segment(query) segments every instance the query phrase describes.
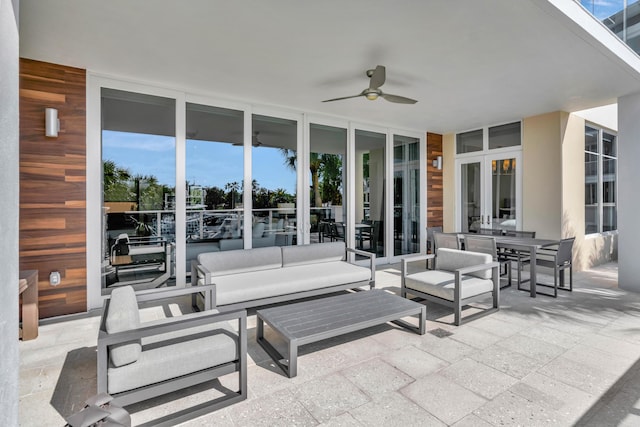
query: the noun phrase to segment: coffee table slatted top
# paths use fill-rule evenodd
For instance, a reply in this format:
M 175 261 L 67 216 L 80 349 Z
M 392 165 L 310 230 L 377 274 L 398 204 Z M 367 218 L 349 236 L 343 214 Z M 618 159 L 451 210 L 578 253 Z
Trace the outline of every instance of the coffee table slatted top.
M 382 290 L 371 290 L 340 295 L 288 305 L 258 310 L 258 314 L 266 323 L 275 328 L 289 340 L 303 340 L 319 336 L 331 331 L 333 335 L 338 335 L 340 329 L 353 329 L 356 325 L 369 323 L 373 321 L 379 322 L 385 318 L 390 321 L 406 316 L 415 315 L 417 303 Z

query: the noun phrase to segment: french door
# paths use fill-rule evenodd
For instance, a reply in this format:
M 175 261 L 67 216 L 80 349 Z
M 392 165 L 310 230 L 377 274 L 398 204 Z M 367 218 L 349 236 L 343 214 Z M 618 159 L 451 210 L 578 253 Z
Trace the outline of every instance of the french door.
M 522 217 L 521 210 L 522 205 L 521 196 L 522 180 L 520 151 L 509 151 L 484 155 L 463 157 L 456 160 L 456 193 L 457 229 L 461 232 L 476 232 L 481 229 L 520 230 Z

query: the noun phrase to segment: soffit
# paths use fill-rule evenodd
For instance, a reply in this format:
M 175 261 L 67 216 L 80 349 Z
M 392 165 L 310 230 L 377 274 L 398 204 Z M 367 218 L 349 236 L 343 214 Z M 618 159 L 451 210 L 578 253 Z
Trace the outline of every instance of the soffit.
M 138 1 L 118 0 L 58 0 L 54 1 L 22 0 L 20 6 L 20 56 L 58 63 L 191 92 L 321 114 L 395 127 L 442 133 L 507 122 L 556 110 L 575 111 L 615 102 L 619 96 L 640 91 L 640 65 L 622 61 L 552 5 L 560 0 L 491 0 L 441 1 L 331 0 L 308 2 L 292 0 L 248 1 L 194 0 L 185 3 L 171 0 Z M 382 88 L 385 92 L 419 99 L 416 105 L 402 105 L 359 98 L 324 104 L 323 99 L 357 94 L 369 85 L 364 71 L 379 64 L 387 66 L 387 81 Z

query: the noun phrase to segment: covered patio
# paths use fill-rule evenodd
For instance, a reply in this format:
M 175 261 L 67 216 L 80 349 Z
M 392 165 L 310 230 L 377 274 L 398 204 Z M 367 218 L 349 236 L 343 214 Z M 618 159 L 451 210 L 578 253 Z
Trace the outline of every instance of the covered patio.
M 249 399 L 183 425 L 474 425 L 578 425 L 591 426 L 638 425 L 640 367 L 640 295 L 617 288 L 617 264 L 611 263 L 577 273 L 573 293 L 562 292 L 558 299 L 539 297 L 535 299 L 513 287 L 502 289 L 501 311 L 455 328 L 449 308 L 427 303 L 427 334 L 420 336 L 388 324 L 301 347 L 298 377 L 288 379 L 255 342 L 255 310 L 248 311 L 249 345 Z M 96 391 L 96 341 L 99 319 L 97 315 L 63 318 L 41 325 L 39 340 L 20 342 L 20 419 L 22 425 L 62 425 L 65 417 L 81 409 L 84 401 Z M 136 425 L 214 397 L 221 383 L 217 382 L 128 408 Z M 396 264 L 378 268 L 376 287 L 398 294 L 400 283 L 400 266 Z M 189 301 L 181 300 L 164 307 L 143 309 L 143 316 L 150 320 L 187 309 Z

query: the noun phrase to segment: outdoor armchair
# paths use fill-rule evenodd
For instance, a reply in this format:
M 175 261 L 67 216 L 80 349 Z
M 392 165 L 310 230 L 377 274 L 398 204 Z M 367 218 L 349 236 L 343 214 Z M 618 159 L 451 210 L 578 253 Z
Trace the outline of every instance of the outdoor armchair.
M 491 255 L 464 251 L 453 249 L 442 248 L 437 250 L 436 254 L 410 256 L 402 259 L 401 284 L 400 296 L 405 297 L 409 294 L 453 308 L 455 325 L 460 325 L 462 318 L 462 307 L 474 301 L 485 298 L 488 294 L 492 295 L 493 310 L 485 310 L 484 314 L 499 310 L 499 263 L 494 261 Z M 437 269 L 431 270 L 409 271 L 409 263 L 433 258 L 437 259 Z
M 134 292 L 133 288 L 128 286 L 114 289 L 110 298 L 105 301 L 98 338 L 97 353 L 97 377 L 98 393 L 109 393 L 114 399 L 114 403 L 124 406 L 212 380 L 231 373 L 238 373 L 238 391 L 225 389 L 223 396 L 173 414 L 167 423 L 172 425 L 246 399 L 247 395 L 247 348 L 246 311 L 242 310 L 220 313 L 216 310 L 209 310 L 212 286 L 206 286 Z M 188 295 L 194 292 L 205 292 L 205 311 L 143 323 L 140 319 L 138 303 Z M 233 329 L 230 320 L 237 327 Z M 158 420 L 159 425 L 166 420 Z

